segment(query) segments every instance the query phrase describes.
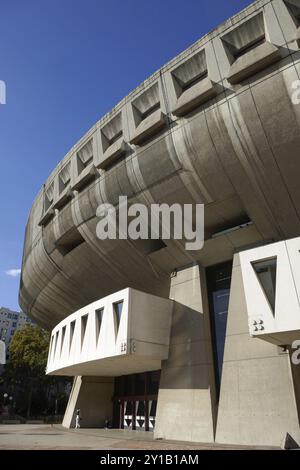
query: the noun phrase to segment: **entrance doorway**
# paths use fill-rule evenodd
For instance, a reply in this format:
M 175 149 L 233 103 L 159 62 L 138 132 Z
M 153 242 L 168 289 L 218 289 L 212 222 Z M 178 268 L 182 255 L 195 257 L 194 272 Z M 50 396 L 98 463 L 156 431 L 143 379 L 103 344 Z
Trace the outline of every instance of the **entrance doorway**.
M 160 375 L 160 371 L 148 372 L 118 377 L 115 378 L 115 382 L 113 414 L 113 426 L 117 428 L 135 430 L 153 431 L 155 426 L 155 421 L 157 402 Z

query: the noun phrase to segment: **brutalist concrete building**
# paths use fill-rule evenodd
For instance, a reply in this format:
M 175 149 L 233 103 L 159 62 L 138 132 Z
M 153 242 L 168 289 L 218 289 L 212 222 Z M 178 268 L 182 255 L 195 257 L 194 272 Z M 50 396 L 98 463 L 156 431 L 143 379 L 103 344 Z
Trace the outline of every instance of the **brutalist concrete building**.
M 295 343 L 300 337 L 300 106 L 297 94 L 300 74 L 300 0 L 259 0 L 215 29 L 155 73 L 99 121 L 69 152 L 49 177 L 33 204 L 26 230 L 19 303 L 23 310 L 42 326 L 52 331 L 47 370 L 49 374 L 75 376 L 74 383 L 64 420 L 65 427 L 74 424 L 74 410 L 81 408 L 83 427 L 102 427 L 107 419 L 115 427 L 154 432 L 155 438 L 251 445 L 279 445 L 288 432 L 299 443 L 300 368 L 292 358 Z M 138 202 L 150 207 L 154 203 L 205 204 L 205 241 L 202 250 L 188 251 L 181 240 L 137 240 L 127 239 L 99 240 L 96 233 L 98 205 L 103 203 L 118 204 L 119 195 L 127 195 L 129 203 Z

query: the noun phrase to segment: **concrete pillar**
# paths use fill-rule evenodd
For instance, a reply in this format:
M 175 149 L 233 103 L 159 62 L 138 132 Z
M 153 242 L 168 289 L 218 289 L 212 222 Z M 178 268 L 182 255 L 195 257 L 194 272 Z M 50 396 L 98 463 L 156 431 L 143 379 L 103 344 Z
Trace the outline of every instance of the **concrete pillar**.
M 83 377 L 79 376 L 74 378 L 74 382 L 62 424 L 65 428 L 75 427 L 75 413 L 78 408 L 81 410 L 81 415 L 82 419 L 80 423 L 81 427 L 90 428 L 104 427 L 105 419 L 109 419 L 112 423 L 112 409 L 113 407 L 112 398 L 114 390 L 114 377 Z
M 270 445 L 279 446 L 287 432 L 297 441 L 299 440 L 299 424 L 289 357 L 287 353 L 283 353 L 281 349 L 261 339 L 254 339 L 249 336 L 246 305 L 239 258 L 239 254 L 234 256 L 233 266 L 224 356 L 217 425 L 216 442 L 221 443 L 253 445 Z
M 171 279 L 170 298 L 175 300 L 171 332 L 169 356 L 168 360 L 163 361 L 158 400 L 154 437 L 159 438 L 192 441 L 214 442 L 215 392 L 215 386 L 209 317 L 204 270 L 196 265 L 177 272 L 177 276 Z
M 292 374 L 294 389 L 295 398 L 297 407 L 298 417 L 299 423 L 300 421 L 300 364 L 293 364 L 291 360 L 292 355 L 295 349 L 289 348 L 290 359 L 290 363 Z

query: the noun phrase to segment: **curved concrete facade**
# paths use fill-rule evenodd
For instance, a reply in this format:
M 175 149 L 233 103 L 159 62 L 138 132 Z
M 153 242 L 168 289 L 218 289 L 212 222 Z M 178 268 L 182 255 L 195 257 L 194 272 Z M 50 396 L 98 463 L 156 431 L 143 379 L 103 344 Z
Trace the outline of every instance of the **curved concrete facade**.
M 99 298 L 127 286 L 143 289 L 164 296 L 169 292 L 169 272 L 194 260 L 206 266 L 228 259 L 243 245 L 268 240 L 278 240 L 299 235 L 300 226 L 298 163 L 300 108 L 291 103 L 292 83 L 299 78 L 299 50 L 296 38 L 297 28 L 291 13 L 282 0 L 256 2 L 209 34 L 154 74 L 102 119 L 74 146 L 50 176 L 34 202 L 27 225 L 20 293 L 20 303 L 23 310 L 46 327 L 52 327 L 70 313 Z M 206 241 L 203 251 L 187 253 L 179 242 L 169 241 L 163 250 L 148 253 L 147 248 L 131 241 L 99 241 L 96 236 L 96 207 L 103 202 L 116 203 L 120 194 L 127 195 L 130 200 L 149 204 L 153 202 L 205 203 Z M 232 51 L 256 39 L 264 33 L 266 42 L 235 60 Z M 211 238 L 214 233 L 249 220 L 254 222 L 238 233 Z M 72 239 L 79 245 L 65 257 L 63 249 Z
M 287 431 L 299 441 L 300 375 L 291 365 L 288 354 L 282 352 L 265 335 L 250 337 L 248 327 L 249 304 L 243 265 L 242 251 L 300 236 L 300 187 L 299 183 L 300 107 L 291 100 L 300 76 L 300 0 L 258 0 L 205 36 L 155 73 L 100 120 L 68 153 L 46 181 L 33 204 L 26 229 L 20 292 L 20 305 L 25 312 L 47 329 L 58 328 L 91 303 L 127 288 L 174 301 L 167 356 L 162 357 L 155 429 L 156 437 L 212 442 L 279 445 Z M 205 204 L 205 242 L 202 250 L 186 251 L 183 241 L 100 240 L 96 237 L 96 209 L 102 203 L 118 204 L 119 195 L 128 196 L 128 203 L 140 202 L 148 207 L 154 203 Z M 111 377 L 101 377 L 103 361 L 98 374 L 78 369 L 74 374 L 82 374 L 73 387 L 66 420 L 70 425 L 74 408 L 89 400 L 89 416 L 98 416 L 100 421 L 86 421 L 86 425 L 98 425 L 104 418 L 104 411 L 94 414 L 93 409 L 98 407 L 96 396 L 105 384 L 105 413 L 110 412 L 114 386 Z M 225 350 L 219 357 L 215 350 L 214 301 L 209 273 L 213 266 L 227 262 L 218 270 L 230 293 L 227 326 L 223 327 Z M 230 268 L 230 276 L 226 278 L 224 272 Z M 91 397 L 92 384 L 97 393 Z M 218 370 L 216 365 L 221 356 L 222 360 Z M 252 272 L 251 283 L 257 279 Z

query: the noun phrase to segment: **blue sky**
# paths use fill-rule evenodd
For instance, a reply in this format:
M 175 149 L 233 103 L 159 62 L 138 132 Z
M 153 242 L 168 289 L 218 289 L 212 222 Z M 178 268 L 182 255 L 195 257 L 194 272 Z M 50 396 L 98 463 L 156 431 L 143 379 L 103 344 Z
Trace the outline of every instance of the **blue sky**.
M 35 196 L 49 174 L 76 141 L 104 114 L 148 76 L 217 25 L 249 4 L 249 0 L 35 0 L 0 0 L 0 79 L 5 81 L 7 89 L 7 104 L 0 106 L 0 154 L 1 170 L 0 199 L 1 220 L 0 239 L 0 304 L 17 310 L 19 278 L 17 271 L 6 272 L 21 268 L 24 231 L 29 210 Z

